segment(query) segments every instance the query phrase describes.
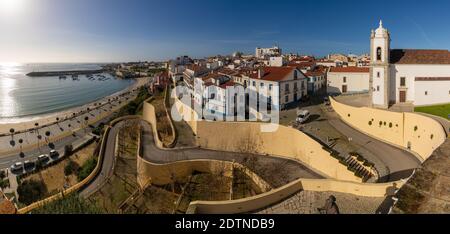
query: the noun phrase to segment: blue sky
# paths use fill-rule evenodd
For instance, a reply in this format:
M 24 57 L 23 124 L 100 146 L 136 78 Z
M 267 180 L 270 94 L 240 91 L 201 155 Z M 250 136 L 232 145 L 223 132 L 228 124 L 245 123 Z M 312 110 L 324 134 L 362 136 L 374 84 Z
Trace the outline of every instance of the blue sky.
M 450 1 L 439 0 L 417 1 L 358 1 L 344 0 L 340 1 L 238 0 L 172 0 L 168 1 L 150 0 L 0 0 L 0 58 L 0 62 L 110 62 L 166 59 L 185 54 L 197 57 L 219 54 L 229 54 L 237 50 L 252 54 L 257 46 L 264 47 L 278 44 L 284 51 L 321 56 L 334 52 L 349 53 L 368 53 L 370 30 L 377 27 L 379 19 L 383 19 L 384 24 L 391 32 L 393 48 L 450 48 L 450 13 Z M 1 3 L 15 1 L 14 6 Z

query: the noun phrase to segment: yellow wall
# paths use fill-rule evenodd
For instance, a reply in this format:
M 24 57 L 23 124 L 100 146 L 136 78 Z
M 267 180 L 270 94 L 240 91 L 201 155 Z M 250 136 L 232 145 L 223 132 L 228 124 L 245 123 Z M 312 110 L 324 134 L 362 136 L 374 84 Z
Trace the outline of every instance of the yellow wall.
M 162 185 L 170 184 L 176 181 L 181 181 L 182 178 L 186 178 L 191 175 L 196 171 L 204 173 L 216 174 L 220 174 L 222 171 L 225 177 L 231 177 L 232 162 L 221 161 L 211 160 L 198 160 L 180 161 L 171 163 L 163 164 L 157 164 L 149 162 L 138 156 L 137 169 L 138 167 L 138 182 L 141 187 L 142 188 L 149 184 Z
M 227 201 L 197 201 L 191 202 L 188 209 L 191 213 L 208 214 L 229 214 L 250 212 L 262 209 L 277 203 L 302 190 L 313 191 L 327 191 L 347 193 L 359 196 L 374 197 L 384 197 L 388 195 L 394 195 L 395 190 L 399 188 L 403 185 L 402 181 L 389 183 L 377 184 L 358 183 L 325 179 L 299 179 L 284 186 L 256 196 L 242 199 Z
M 333 108 L 343 121 L 360 131 L 366 134 L 385 142 L 404 148 L 408 148 L 408 142 L 411 142 L 411 151 L 419 156 L 421 160 L 426 160 L 432 153 L 436 149 L 446 140 L 446 134 L 442 126 L 436 121 L 427 117 L 412 113 L 401 113 L 364 107 L 359 108 L 346 105 L 338 102 L 331 98 L 331 104 Z M 414 132 L 414 126 L 418 126 L 418 130 Z M 368 125 L 371 120 L 373 125 Z M 433 139 L 430 138 L 433 133 Z M 381 120 L 382 125 L 379 124 Z
M 266 155 L 266 154 L 284 157 L 300 161 L 318 173 L 326 177 L 342 180 L 360 182 L 362 178 L 358 178 L 336 159 L 331 156 L 330 153 L 323 149 L 321 144 L 312 139 L 305 134 L 295 129 L 283 126 L 279 126 L 278 130 L 274 132 L 262 132 L 261 127 L 262 123 L 252 122 L 222 122 L 200 121 L 187 121 L 193 131 L 197 136 L 197 142 L 201 147 L 214 150 L 237 152 L 247 152 Z M 177 100 L 176 105 L 180 113 L 188 114 L 192 114 L 192 109 Z

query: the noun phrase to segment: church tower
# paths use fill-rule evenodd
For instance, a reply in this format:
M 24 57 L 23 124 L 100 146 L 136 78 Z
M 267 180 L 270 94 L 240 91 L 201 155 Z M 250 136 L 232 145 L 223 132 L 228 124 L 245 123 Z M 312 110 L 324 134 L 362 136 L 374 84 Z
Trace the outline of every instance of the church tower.
M 379 26 L 376 30 L 372 30 L 371 33 L 370 54 L 371 58 L 370 75 L 370 86 L 369 90 L 372 101 L 372 107 L 387 109 L 389 107 L 390 79 L 389 59 L 390 57 L 390 35 L 387 29 L 383 28 L 383 24 L 381 20 L 380 21 Z

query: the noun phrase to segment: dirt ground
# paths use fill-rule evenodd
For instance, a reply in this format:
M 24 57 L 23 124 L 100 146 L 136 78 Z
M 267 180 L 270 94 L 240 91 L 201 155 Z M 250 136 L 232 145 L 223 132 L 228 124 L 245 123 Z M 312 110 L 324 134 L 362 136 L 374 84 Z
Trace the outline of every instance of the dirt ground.
M 23 180 L 32 180 L 43 181 L 47 188 L 49 195 L 54 194 L 77 183 L 78 182 L 76 172 L 67 177 L 64 174 L 64 169 L 67 164 L 71 161 L 73 161 L 80 167 L 89 159 L 93 156 L 97 143 L 93 142 L 88 146 L 69 157 L 63 160 L 57 164 L 41 171 L 28 177 Z

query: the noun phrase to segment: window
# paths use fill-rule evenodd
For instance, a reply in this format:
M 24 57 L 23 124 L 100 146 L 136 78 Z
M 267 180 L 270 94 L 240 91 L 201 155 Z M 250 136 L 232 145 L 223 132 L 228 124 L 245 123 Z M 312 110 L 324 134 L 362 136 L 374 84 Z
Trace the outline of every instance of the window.
M 253 81 L 253 86 L 256 87 L 256 83 L 257 82 Z
M 286 92 L 289 92 L 289 84 L 286 84 L 285 87 Z
M 425 91 L 425 95 L 428 95 L 428 91 Z
M 271 84 L 269 84 L 269 90 L 272 90 L 273 85 Z
M 381 61 L 382 54 L 381 47 L 378 47 L 377 50 L 377 61 Z
M 264 87 L 264 83 L 260 83 L 260 86 L 261 88 Z
M 285 96 L 285 101 L 286 103 L 289 102 L 289 96 Z
M 406 81 L 405 77 L 400 77 L 400 86 L 404 87 L 406 85 Z
M 377 87 L 377 91 L 380 91 L 380 87 L 378 85 Z
M 297 90 L 298 88 L 298 84 L 296 83 L 294 83 L 294 90 Z
M 343 83 L 346 83 L 347 81 L 347 77 L 344 76 L 343 79 Z
M 210 99 L 215 99 L 215 94 L 213 92 L 210 96 Z
M 298 78 L 298 74 L 296 70 L 294 72 L 294 80 L 297 80 Z
M 380 72 L 377 72 L 377 78 L 380 78 Z

